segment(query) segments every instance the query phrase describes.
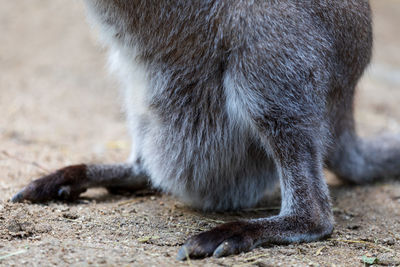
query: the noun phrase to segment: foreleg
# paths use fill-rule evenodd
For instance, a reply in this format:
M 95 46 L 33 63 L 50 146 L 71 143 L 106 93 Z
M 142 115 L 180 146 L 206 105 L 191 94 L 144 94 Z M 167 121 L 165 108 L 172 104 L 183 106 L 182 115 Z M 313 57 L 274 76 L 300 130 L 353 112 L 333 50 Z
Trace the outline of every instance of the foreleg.
M 35 180 L 11 198 L 11 202 L 20 202 L 26 200 L 33 202 L 44 202 L 52 200 L 61 200 L 72 201 L 77 199 L 81 193 L 85 192 L 89 188 L 98 187 L 121 188 L 126 188 L 130 190 L 139 190 L 147 187 L 149 182 L 148 178 L 144 172 L 136 172 L 132 164 L 117 164 L 113 165 L 93 164 L 81 164 L 66 167 L 58 170 L 55 172 Z

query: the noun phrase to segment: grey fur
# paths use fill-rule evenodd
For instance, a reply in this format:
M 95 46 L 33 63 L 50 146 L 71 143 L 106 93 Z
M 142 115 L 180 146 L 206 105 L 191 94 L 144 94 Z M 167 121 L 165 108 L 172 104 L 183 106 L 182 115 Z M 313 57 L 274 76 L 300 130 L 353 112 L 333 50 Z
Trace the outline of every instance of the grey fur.
M 206 210 L 229 210 L 253 206 L 279 180 L 282 193 L 282 208 L 278 216 L 256 220 L 226 224 L 189 239 L 178 255 L 181 260 L 186 257 L 222 256 L 249 250 L 262 243 L 289 243 L 315 240 L 329 235 L 334 227 L 328 191 L 322 172 L 324 163 L 343 179 L 359 183 L 370 181 L 383 176 L 400 174 L 399 140 L 390 139 L 391 146 L 383 147 L 378 139 L 372 143 L 360 139 L 354 131 L 353 110 L 354 88 L 371 58 L 372 36 L 370 8 L 367 0 L 262 0 L 206 0 L 202 1 L 188 0 L 163 1 L 157 0 L 85 0 L 91 20 L 100 30 L 103 40 L 110 48 L 111 66 L 122 82 L 128 122 L 133 140 L 132 154 L 128 165 L 111 167 L 97 166 L 79 166 L 65 172 L 86 170 L 86 177 L 81 179 L 94 181 L 90 186 L 112 186 L 145 185 L 147 180 L 153 186 L 177 196 L 192 206 Z

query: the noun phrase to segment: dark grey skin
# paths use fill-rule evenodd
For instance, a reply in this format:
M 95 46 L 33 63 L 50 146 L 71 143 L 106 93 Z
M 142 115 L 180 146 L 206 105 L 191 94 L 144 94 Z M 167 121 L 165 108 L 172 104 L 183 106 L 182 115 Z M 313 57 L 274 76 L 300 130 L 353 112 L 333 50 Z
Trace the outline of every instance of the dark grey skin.
M 360 184 L 388 176 L 398 176 L 400 172 L 400 140 L 392 139 L 367 141 L 358 137 L 354 129 L 353 102 L 355 87 L 371 58 L 372 42 L 371 15 L 368 0 L 253 0 L 174 0 L 86 0 L 89 17 L 99 29 L 105 42 L 110 48 L 113 68 L 123 82 L 127 115 L 133 142 L 132 155 L 127 164 L 111 165 L 83 165 L 70 166 L 34 181 L 13 197 L 14 202 L 24 201 L 41 202 L 58 199 L 74 200 L 88 188 L 103 186 L 112 191 L 141 189 L 151 186 L 173 194 L 194 207 L 206 210 L 231 210 L 254 206 L 278 180 L 281 186 L 282 204 L 280 215 L 260 219 L 228 223 L 190 238 L 178 253 L 178 259 L 213 256 L 220 257 L 247 251 L 266 243 L 283 244 L 314 241 L 329 236 L 333 229 L 333 219 L 328 190 L 322 172 L 324 164 L 339 177 L 350 182 Z

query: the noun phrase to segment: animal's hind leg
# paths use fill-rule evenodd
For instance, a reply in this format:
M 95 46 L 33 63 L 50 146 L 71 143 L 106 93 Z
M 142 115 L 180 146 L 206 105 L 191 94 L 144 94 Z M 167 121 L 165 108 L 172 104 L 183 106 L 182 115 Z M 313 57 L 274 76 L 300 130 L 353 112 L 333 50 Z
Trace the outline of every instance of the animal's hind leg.
M 349 182 L 359 184 L 371 182 L 379 178 L 390 177 L 400 177 L 400 137 L 390 136 L 372 139 L 361 139 L 353 130 L 346 130 L 339 136 L 335 140 L 332 151 L 328 154 L 327 167 L 331 170 L 340 178 Z
M 379 138 L 371 139 L 364 139 L 358 136 L 355 130 L 355 125 L 353 115 L 353 105 L 352 99 L 332 112 L 332 121 L 333 143 L 330 150 L 327 154 L 326 159 L 327 167 L 332 171 L 340 178 L 349 182 L 359 184 L 371 182 L 383 177 L 400 177 L 400 136 L 383 136 Z
M 33 181 L 14 196 L 11 200 L 13 202 L 20 202 L 26 200 L 34 202 L 43 202 L 51 200 L 63 200 L 72 201 L 78 198 L 81 193 L 85 192 L 88 188 L 99 187 L 104 187 L 114 189 L 140 190 L 146 188 L 149 182 L 148 178 L 145 173 L 139 172 L 135 169 L 133 164 L 116 164 L 112 165 L 96 164 L 85 165 L 85 164 L 66 167 L 48 175 L 40 178 Z

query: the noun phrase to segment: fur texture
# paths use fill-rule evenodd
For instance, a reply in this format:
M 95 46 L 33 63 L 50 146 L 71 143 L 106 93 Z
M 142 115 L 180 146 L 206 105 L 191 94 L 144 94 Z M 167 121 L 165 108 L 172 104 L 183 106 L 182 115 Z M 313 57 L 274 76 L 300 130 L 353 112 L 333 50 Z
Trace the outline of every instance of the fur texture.
M 371 58 L 372 36 L 370 7 L 367 0 L 267 0 L 200 1 L 190 0 L 161 1 L 157 0 L 86 0 L 89 17 L 100 30 L 103 40 L 110 49 L 110 64 L 122 82 L 127 118 L 133 141 L 131 157 L 128 164 L 115 166 L 87 165 L 85 174 L 81 174 L 81 184 L 75 179 L 67 186 L 82 188 L 96 186 L 135 189 L 144 187 L 148 184 L 177 196 L 192 206 L 206 210 L 230 210 L 252 206 L 279 180 L 282 194 L 282 206 L 280 214 L 274 217 L 227 224 L 189 239 L 178 254 L 178 258 L 183 259 L 187 257 L 222 256 L 249 250 L 263 243 L 284 243 L 310 241 L 325 237 L 333 231 L 333 221 L 328 191 L 322 172 L 324 163 L 341 178 L 358 183 L 366 182 L 382 176 L 400 174 L 400 142 L 393 139 L 388 140 L 389 146 L 382 146 L 379 140 L 371 142 L 360 139 L 355 133 L 353 117 L 354 88 Z M 56 175 L 47 178 L 47 190 L 57 191 L 66 184 Z M 13 199 L 19 201 L 25 199 L 36 201 L 29 193 L 40 188 L 29 186 Z

